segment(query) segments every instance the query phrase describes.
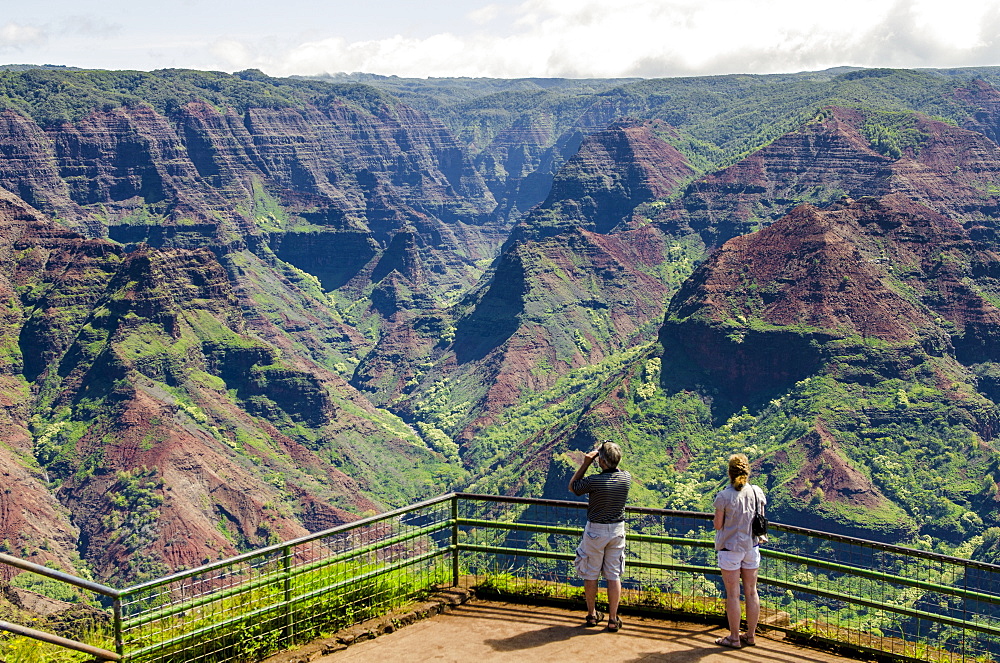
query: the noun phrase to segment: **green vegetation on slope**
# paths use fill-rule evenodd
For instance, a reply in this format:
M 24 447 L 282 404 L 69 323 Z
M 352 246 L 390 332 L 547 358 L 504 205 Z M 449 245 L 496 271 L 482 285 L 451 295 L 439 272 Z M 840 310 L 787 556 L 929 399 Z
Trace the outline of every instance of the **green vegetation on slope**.
M 44 126 L 66 121 L 76 122 L 95 110 L 108 110 L 119 107 L 147 105 L 166 115 L 190 101 L 204 101 L 220 109 L 231 108 L 243 113 L 250 108 L 268 108 L 303 107 L 307 103 L 323 105 L 333 98 L 345 99 L 363 108 L 382 108 L 395 104 L 394 100 L 371 87 L 350 83 L 331 84 L 305 80 L 271 78 L 253 69 L 234 74 L 176 69 L 152 71 L 63 70 L 39 68 L 22 71 L 0 71 L 0 107 L 16 109 Z
M 178 424 L 265 478 L 283 499 L 305 484 L 345 509 L 350 502 L 278 442 L 287 439 L 364 485 L 377 505 L 397 504 L 464 481 L 461 458 L 479 490 L 558 496 L 578 452 L 604 436 L 624 442 L 637 478 L 636 501 L 651 505 L 702 509 L 720 484 L 721 461 L 731 450 L 747 450 L 766 470 L 776 512 L 791 518 L 810 512 L 849 532 L 875 532 L 924 545 L 967 545 L 983 532 L 997 478 L 995 451 L 979 432 L 993 407 L 957 369 L 920 357 L 925 370 L 891 376 L 879 368 L 900 348 L 846 348 L 825 370 L 770 400 L 720 417 L 722 398 L 710 389 L 664 390 L 663 364 L 648 343 L 656 321 L 619 339 L 596 282 L 569 278 L 584 259 L 565 265 L 550 256 L 535 256 L 537 272 L 552 281 L 530 285 L 522 318 L 543 331 L 555 354 L 531 367 L 537 378 L 565 374 L 548 390 L 522 393 L 520 402 L 459 448 L 455 437 L 475 414 L 486 386 L 481 378 L 468 379 L 435 353 L 455 339 L 456 325 L 443 313 L 424 337 L 440 340 L 431 356 L 415 358 L 416 370 L 406 388 L 414 398 L 391 403 L 408 422 L 352 401 L 301 367 L 300 358 L 347 377 L 392 326 L 370 306 L 373 288 L 359 288 L 360 295 L 323 292 L 319 279 L 261 249 L 228 248 L 222 261 L 233 283 L 252 284 L 242 305 L 275 330 L 276 345 L 240 327 L 236 304 L 222 313 L 208 297 L 182 298 L 168 311 L 149 316 L 129 303 L 169 300 L 168 291 L 129 277 L 95 305 L 43 279 L 22 279 L 4 318 L 24 323 L 44 353 L 8 333 L 1 361 L 25 375 L 19 394 L 35 386 L 35 457 L 51 478 L 51 488 L 91 481 L 112 463 L 99 444 L 114 439 L 126 399 L 146 394 L 174 409 L 170 421 L 152 420 L 136 447 L 145 453 L 164 443 L 170 426 Z M 674 127 L 663 134 L 703 172 L 730 164 L 835 104 L 865 110 L 864 136 L 879 152 L 893 158 L 919 151 L 925 138 L 914 126 L 912 110 L 959 124 L 971 111 L 952 92 L 975 74 L 885 70 L 630 81 L 497 83 L 493 82 L 323 81 L 269 78 L 257 72 L 112 72 L 39 70 L 0 71 L 0 105 L 28 115 L 44 126 L 82 119 L 89 111 L 145 104 L 167 115 L 195 98 L 220 108 L 300 108 L 339 100 L 366 109 L 396 109 L 398 94 L 445 121 L 480 159 L 478 166 L 496 182 L 549 172 L 575 149 L 583 135 L 625 115 L 662 119 Z M 122 530 L 120 543 L 134 553 L 143 546 L 142 531 L 160 507 L 140 491 L 158 491 L 158 476 L 116 474 L 108 500 L 123 504 L 106 516 Z M 285 209 L 274 191 L 255 181 L 241 211 L 265 234 L 305 225 Z M 674 289 L 703 256 L 703 246 L 690 236 L 672 239 L 664 261 L 641 269 Z M 842 470 L 837 459 L 860 473 L 851 479 L 872 496 L 874 507 L 860 507 L 824 488 L 824 479 Z M 251 537 L 219 519 L 219 529 L 236 547 L 247 548 L 276 535 L 265 526 Z M 493 142 L 511 128 L 538 137 L 531 150 Z M 106 280 L 126 257 L 112 254 L 87 279 Z M 776 330 L 754 316 L 732 326 L 732 334 Z M 345 330 L 319 338 L 296 333 L 320 320 L 332 330 L 342 322 Z M 126 222 L 155 228 L 161 219 L 142 207 Z M 660 201 L 636 209 L 638 223 L 655 217 Z M 417 308 L 419 300 L 402 281 L 395 292 Z M 214 248 L 239 236 L 200 238 Z M 26 248 L 20 261 L 42 260 L 40 253 Z M 371 428 L 354 429 L 348 415 L 368 421 Z M 946 485 L 939 494 L 928 487 L 941 475 Z M 991 369 L 984 365 L 979 382 L 989 385 Z M 381 391 L 396 375 L 378 377 Z M 570 371 L 580 360 L 601 362 Z M 826 448 L 823 430 L 838 442 Z M 817 477 L 799 475 L 807 464 Z
M 628 116 L 664 120 L 678 131 L 671 142 L 703 173 L 725 167 L 809 120 L 822 107 L 830 105 L 895 112 L 916 111 L 951 121 L 967 118 L 972 108 L 952 96 L 953 89 L 975 78 L 997 82 L 996 68 L 939 71 L 929 70 L 850 70 L 845 68 L 799 74 L 743 75 L 637 80 L 564 82 L 543 86 L 531 82 L 510 82 L 487 79 L 476 86 L 460 79 L 447 79 L 423 86 L 412 80 L 362 76 L 358 81 L 396 94 L 445 122 L 455 134 L 479 152 L 505 130 L 517 127 L 548 127 L 547 146 L 556 146 L 559 140 L 565 141 L 590 120 L 598 123 Z
M 882 379 L 866 385 L 823 374 L 808 378 L 766 402 L 718 419 L 710 395 L 699 390 L 670 388 L 670 376 L 663 377 L 658 347 L 635 348 L 603 363 L 567 374 L 552 390 L 530 397 L 469 443 L 465 459 L 481 469 L 470 490 L 569 499 L 564 486 L 579 461 L 579 454 L 603 438 L 623 444 L 624 466 L 635 475 L 631 504 L 684 510 L 711 511 L 712 499 L 726 483 L 725 463 L 730 453 L 747 453 L 755 467 L 754 481 L 764 484 L 773 520 L 951 553 L 989 545 L 986 528 L 997 515 L 995 496 L 1000 478 L 1000 451 L 974 432 L 970 408 L 992 406 L 983 400 L 979 407 L 968 385 L 956 384 L 946 390 L 919 377 Z

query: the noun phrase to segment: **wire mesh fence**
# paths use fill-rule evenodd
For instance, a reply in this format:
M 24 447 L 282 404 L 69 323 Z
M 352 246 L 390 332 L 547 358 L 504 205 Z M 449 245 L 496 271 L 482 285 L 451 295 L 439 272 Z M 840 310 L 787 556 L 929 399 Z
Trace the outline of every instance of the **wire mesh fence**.
M 902 659 L 925 661 L 996 661 L 1000 652 L 1000 567 L 928 552 L 780 525 L 765 548 L 761 576 L 769 602 L 789 615 L 790 631 L 859 649 L 889 654 Z
M 792 635 L 915 661 L 987 663 L 1000 660 L 1000 567 L 936 554 L 773 523 L 768 542 L 763 548 L 759 580 L 763 623 Z M 551 599 L 582 600 L 583 589 L 572 562 L 586 520 L 585 503 L 477 496 L 463 494 L 458 497 L 458 549 L 468 582 L 488 592 Z M 724 593 L 715 555 L 710 514 L 631 508 L 627 510 L 627 547 L 622 606 L 689 615 L 725 615 Z
M 156 663 L 249 661 L 385 613 L 440 586 L 453 584 L 451 500 L 446 497 L 378 516 L 122 591 L 123 641 L 128 660 Z
M 482 592 L 549 600 L 582 601 L 583 589 L 572 564 L 586 518 L 585 503 L 460 494 L 439 498 L 120 591 L 98 586 L 110 622 L 90 638 L 128 661 L 218 663 L 252 661 L 388 612 L 445 585 L 464 584 Z M 791 634 L 911 661 L 997 663 L 1000 656 L 1000 566 L 773 523 L 759 573 L 763 623 Z M 716 565 L 710 514 L 629 507 L 627 514 L 628 541 L 622 605 L 665 614 L 721 618 L 725 611 L 721 577 Z M 36 568 L 57 581 L 64 574 Z
M 116 650 L 115 609 L 106 609 L 115 605 L 117 590 L 0 552 L 0 597 L 3 601 L 0 611 L 0 659 L 12 663 L 44 663 L 48 661 L 66 661 L 119 660 L 121 655 Z

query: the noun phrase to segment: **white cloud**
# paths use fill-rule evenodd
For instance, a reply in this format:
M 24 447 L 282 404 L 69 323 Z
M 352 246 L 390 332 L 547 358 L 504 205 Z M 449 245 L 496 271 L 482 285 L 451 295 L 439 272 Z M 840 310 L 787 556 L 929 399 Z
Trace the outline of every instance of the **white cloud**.
M 12 50 L 17 50 L 23 47 L 32 46 L 36 45 L 45 41 L 47 36 L 43 30 L 37 26 L 25 25 L 13 22 L 8 22 L 0 27 L 0 52 Z
M 197 6 L 206 10 L 204 20 L 162 27 L 156 21 L 130 22 L 117 39 L 100 38 L 121 31 L 120 14 L 89 12 L 97 18 L 89 23 L 74 19 L 75 35 L 60 19 L 23 20 L 0 27 L 0 49 L 29 53 L 33 44 L 45 59 L 58 48 L 83 46 L 86 60 L 94 62 L 114 56 L 118 65 L 137 67 L 138 62 L 230 70 L 258 67 L 273 75 L 360 71 L 407 76 L 666 76 L 741 72 L 764 73 L 824 68 L 839 65 L 921 67 L 1000 64 L 1000 4 L 993 0 L 839 0 L 835 4 L 784 0 L 479 0 L 475 2 L 429 1 L 419 11 L 402 2 L 387 2 L 395 10 L 377 14 L 376 6 L 342 2 L 337 12 L 310 13 L 311 0 L 290 0 L 282 21 L 266 20 L 267 12 L 246 11 L 240 23 L 210 20 L 223 4 L 214 0 L 202 0 Z
M 471 11 L 467 15 L 470 20 L 477 25 L 485 25 L 495 20 L 502 15 L 503 9 L 498 5 L 492 3 L 481 8 Z
M 255 60 L 255 56 L 249 48 L 243 43 L 236 40 L 227 39 L 217 41 L 210 46 L 210 50 L 213 55 L 223 61 L 230 64 L 235 69 L 242 69 L 250 67 L 247 63 L 251 63 Z
M 119 35 L 122 31 L 122 25 L 95 15 L 75 15 L 65 17 L 57 22 L 55 30 L 61 34 L 75 35 L 105 39 Z
M 528 0 L 506 11 L 492 3 L 468 14 L 472 23 L 490 23 L 501 32 L 444 33 L 420 40 L 398 36 L 351 43 L 337 37 L 304 43 L 284 53 L 262 54 L 254 64 L 277 74 L 360 71 L 408 76 L 656 76 L 742 72 L 767 73 L 843 65 L 880 66 L 952 66 L 958 64 L 989 64 L 998 53 L 992 37 L 997 15 L 988 2 L 954 0 L 947 5 L 927 0 L 838 0 L 836 7 L 793 0 L 617 0 Z

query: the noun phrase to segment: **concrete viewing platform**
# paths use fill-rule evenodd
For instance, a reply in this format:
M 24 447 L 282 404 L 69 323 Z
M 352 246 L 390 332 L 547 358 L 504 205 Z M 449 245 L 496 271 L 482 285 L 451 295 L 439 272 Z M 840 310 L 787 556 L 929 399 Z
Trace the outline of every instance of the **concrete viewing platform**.
M 293 652 L 287 652 L 268 659 L 269 663 L 382 663 L 403 662 L 493 663 L 530 661 L 534 663 L 563 662 L 633 662 L 708 663 L 728 661 L 766 661 L 772 663 L 828 662 L 857 660 L 783 639 L 779 631 L 758 635 L 756 646 L 733 649 L 714 644 L 715 639 L 726 634 L 728 630 L 717 624 L 681 622 L 623 613 L 623 628 L 617 633 L 606 631 L 603 624 L 589 628 L 583 625 L 584 611 L 558 607 L 518 604 L 478 599 L 465 602 L 455 602 L 425 619 L 390 620 L 373 629 L 371 624 L 349 629 L 352 633 L 337 636 Z

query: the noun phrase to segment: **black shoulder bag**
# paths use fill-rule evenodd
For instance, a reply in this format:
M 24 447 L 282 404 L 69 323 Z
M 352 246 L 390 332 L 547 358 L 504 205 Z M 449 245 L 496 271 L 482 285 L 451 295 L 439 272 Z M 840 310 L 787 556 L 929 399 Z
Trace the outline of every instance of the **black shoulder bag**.
M 755 490 L 755 514 L 751 522 L 751 532 L 753 536 L 758 537 L 766 536 L 769 524 L 764 512 L 762 504 L 760 502 L 758 493 Z

